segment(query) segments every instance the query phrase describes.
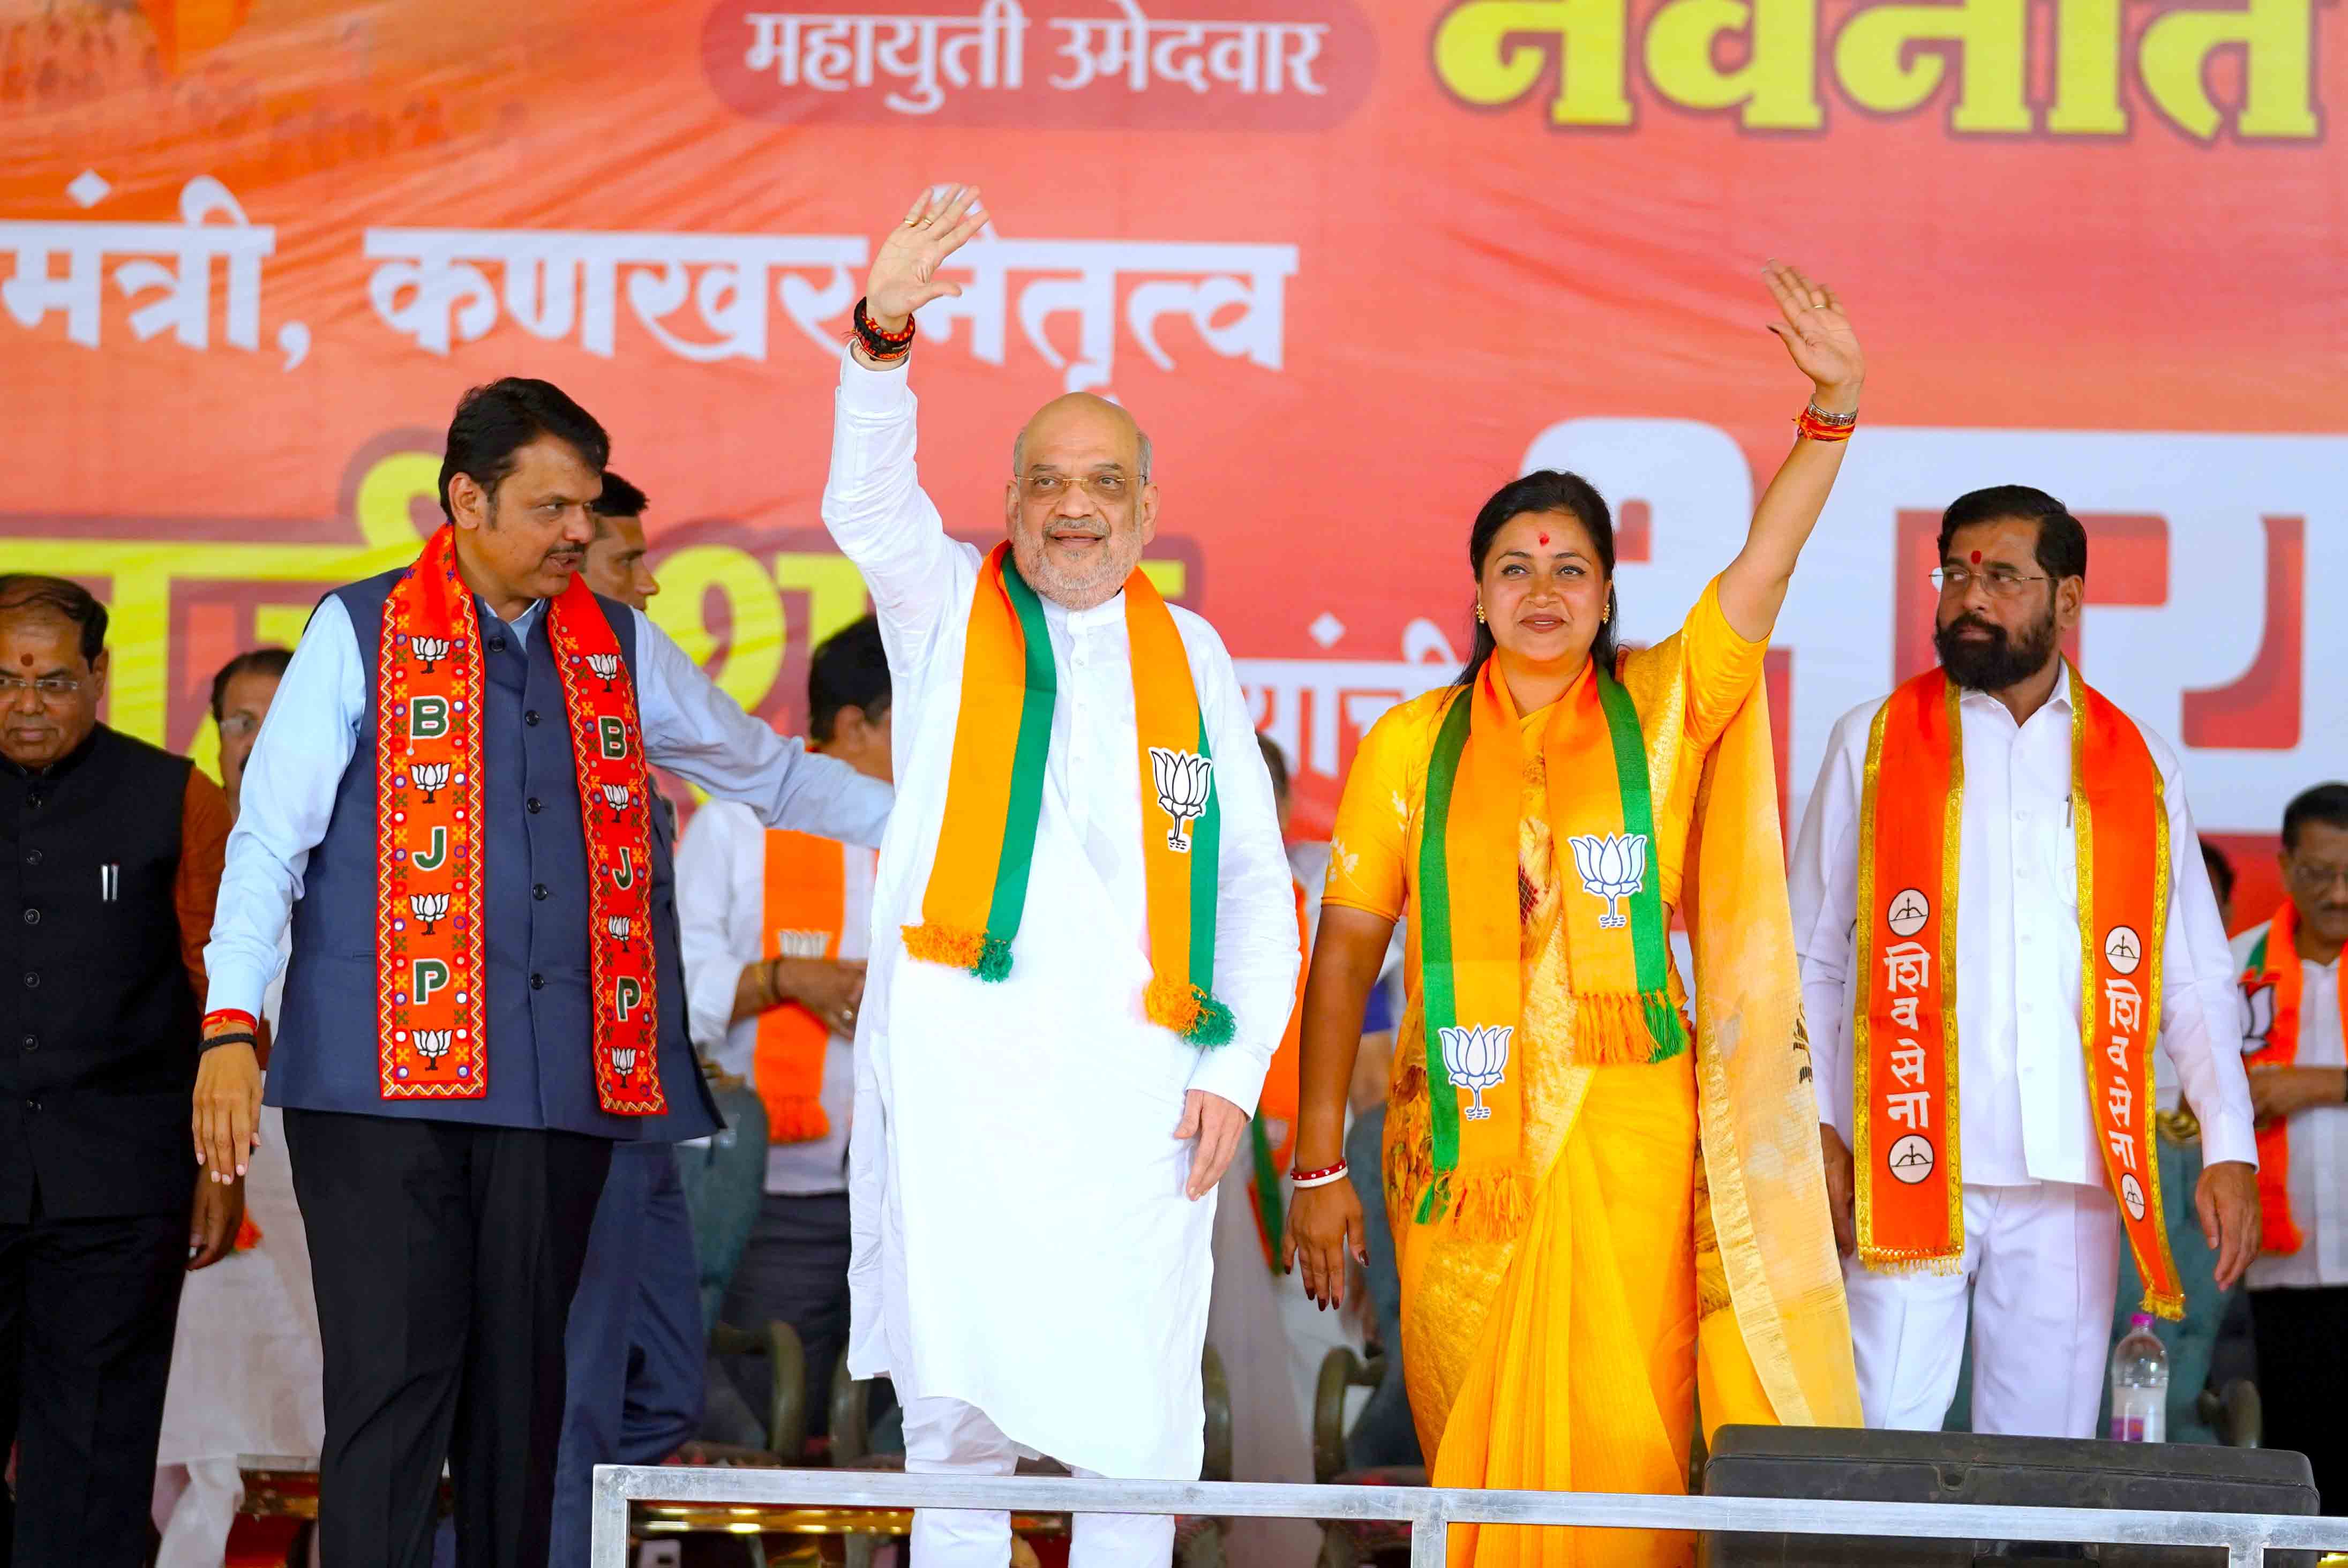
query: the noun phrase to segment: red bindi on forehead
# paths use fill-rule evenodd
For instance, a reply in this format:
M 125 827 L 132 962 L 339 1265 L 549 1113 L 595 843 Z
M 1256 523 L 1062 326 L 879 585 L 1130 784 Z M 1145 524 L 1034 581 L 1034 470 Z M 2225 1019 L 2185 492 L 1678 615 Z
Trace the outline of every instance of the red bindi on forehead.
M 1977 564 L 1981 563 L 1983 558 L 1982 552 L 1976 550 L 1971 552 L 1971 560 L 1972 563 Z
M 1550 536 L 1544 532 L 1539 535 L 1539 543 L 1543 546 L 1547 546 L 1550 542 Z

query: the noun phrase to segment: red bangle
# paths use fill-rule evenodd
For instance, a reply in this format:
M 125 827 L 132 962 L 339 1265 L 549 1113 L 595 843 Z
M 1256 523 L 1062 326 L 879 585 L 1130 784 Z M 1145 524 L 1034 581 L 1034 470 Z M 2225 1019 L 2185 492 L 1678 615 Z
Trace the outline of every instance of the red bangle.
M 1349 1165 L 1342 1160 L 1334 1165 L 1312 1171 L 1292 1171 L 1291 1176 L 1292 1185 L 1300 1188 L 1308 1188 L 1333 1183 L 1348 1173 Z
M 258 1032 L 259 1024 L 253 1015 L 238 1009 L 215 1009 L 205 1015 L 201 1027 L 207 1033 L 216 1025 L 226 1023 L 238 1025 L 245 1029 Z

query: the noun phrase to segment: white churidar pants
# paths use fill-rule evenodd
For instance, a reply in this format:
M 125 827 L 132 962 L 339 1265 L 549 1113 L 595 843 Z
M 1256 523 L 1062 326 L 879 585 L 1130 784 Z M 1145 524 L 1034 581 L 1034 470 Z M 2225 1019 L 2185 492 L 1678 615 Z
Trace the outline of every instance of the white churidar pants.
M 1022 1450 L 977 1408 L 953 1398 L 923 1398 L 911 1401 L 904 1417 L 907 1474 L 992 1476 L 1013 1474 Z M 922 1509 L 914 1513 L 910 1542 L 912 1568 L 1006 1568 L 1011 1557 L 1010 1514 L 1006 1511 Z M 1171 1557 L 1176 1522 L 1171 1515 L 1077 1514 L 1074 1521 L 1069 1568 L 1165 1568 Z M 1097 1480 L 1097 1472 L 1078 1469 L 1073 1474 Z
M 1972 1357 L 1972 1427 L 1978 1433 L 2084 1438 L 2094 1436 L 2107 1367 L 2122 1231 L 2117 1206 L 2106 1189 L 2051 1181 L 2024 1186 L 1964 1186 L 1965 1247 L 1959 1274 L 1879 1274 L 1849 1260 L 1846 1281 L 1864 1417 L 1871 1429 L 1938 1430 L 1947 1416 L 1959 1378 L 1970 1304 Z

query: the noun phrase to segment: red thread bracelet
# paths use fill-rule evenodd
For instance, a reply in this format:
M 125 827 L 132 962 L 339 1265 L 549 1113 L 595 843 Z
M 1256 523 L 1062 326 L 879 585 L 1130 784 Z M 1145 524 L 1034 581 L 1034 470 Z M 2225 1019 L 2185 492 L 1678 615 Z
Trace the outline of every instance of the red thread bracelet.
M 240 1025 L 245 1029 L 258 1032 L 259 1022 L 252 1014 L 237 1009 L 215 1009 L 206 1014 L 201 1027 L 208 1032 L 215 1024 L 231 1023 Z

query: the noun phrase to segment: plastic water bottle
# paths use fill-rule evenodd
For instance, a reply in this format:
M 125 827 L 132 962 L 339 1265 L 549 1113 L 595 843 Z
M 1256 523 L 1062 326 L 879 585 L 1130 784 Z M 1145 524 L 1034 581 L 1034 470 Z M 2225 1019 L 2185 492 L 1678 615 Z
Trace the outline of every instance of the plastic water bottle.
M 2111 1439 L 2117 1441 L 2164 1442 L 2168 1370 L 2166 1350 L 2153 1330 L 2154 1317 L 2139 1312 L 2132 1316 L 2130 1331 L 2115 1347 L 2111 1361 Z

